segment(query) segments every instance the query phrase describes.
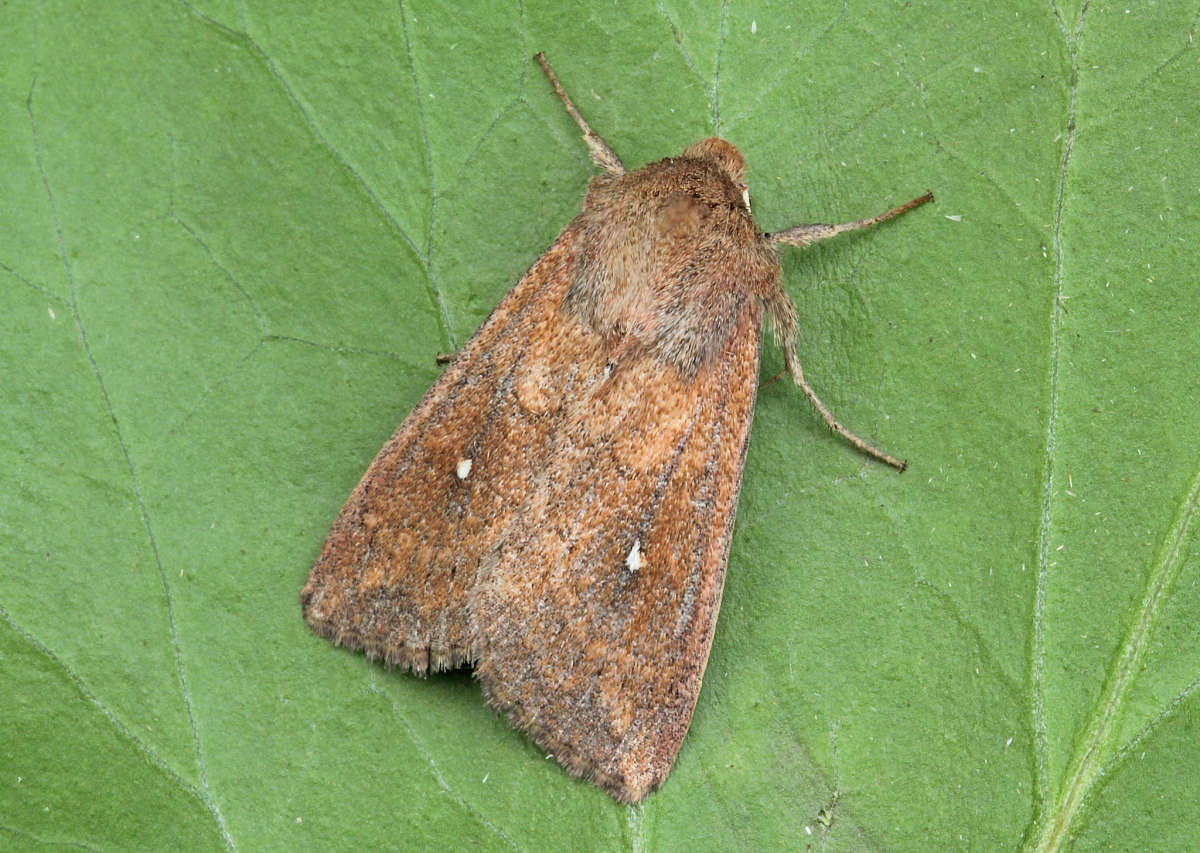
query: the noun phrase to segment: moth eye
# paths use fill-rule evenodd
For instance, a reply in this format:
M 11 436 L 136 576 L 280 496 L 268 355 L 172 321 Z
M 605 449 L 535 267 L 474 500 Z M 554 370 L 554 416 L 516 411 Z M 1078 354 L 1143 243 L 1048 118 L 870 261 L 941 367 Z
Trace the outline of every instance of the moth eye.
M 749 190 L 747 185 L 742 185 L 742 195 L 744 206 L 747 212 L 751 212 L 751 206 Z

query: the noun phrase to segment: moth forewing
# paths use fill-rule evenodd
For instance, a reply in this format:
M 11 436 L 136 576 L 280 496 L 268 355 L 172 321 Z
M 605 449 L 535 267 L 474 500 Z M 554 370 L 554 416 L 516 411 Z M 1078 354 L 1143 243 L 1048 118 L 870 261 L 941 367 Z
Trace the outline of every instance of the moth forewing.
M 662 782 L 675 758 L 695 705 L 715 626 L 756 388 L 761 310 L 751 301 L 718 363 L 692 378 L 650 354 L 634 360 L 604 392 L 569 400 L 572 412 L 563 425 L 576 437 L 551 458 L 538 496 L 528 502 L 520 525 L 481 581 L 477 613 L 487 649 L 476 672 L 493 703 L 573 772 L 596 782 L 624 801 L 637 801 Z M 682 416 L 664 418 L 663 405 Z M 637 570 L 629 564 L 636 544 Z
M 564 287 L 557 285 L 578 235 L 568 229 L 507 295 L 379 453 L 339 514 L 301 596 L 305 617 L 314 631 L 339 643 L 419 673 L 473 662 L 480 656 L 473 635 L 471 596 L 480 559 L 506 518 L 527 496 L 527 484 L 512 476 L 513 467 L 532 471 L 551 452 L 545 443 L 557 433 L 549 383 L 538 369 L 571 343 L 565 334 L 549 340 L 536 333 L 561 304 Z

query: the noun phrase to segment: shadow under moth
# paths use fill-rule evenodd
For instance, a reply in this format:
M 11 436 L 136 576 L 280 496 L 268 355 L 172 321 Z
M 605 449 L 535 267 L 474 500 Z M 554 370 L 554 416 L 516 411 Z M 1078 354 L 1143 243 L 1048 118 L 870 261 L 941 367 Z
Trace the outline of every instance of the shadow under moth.
M 756 395 L 764 314 L 784 349 L 786 369 L 833 430 L 864 452 L 903 470 L 904 463 L 872 447 L 840 425 L 807 384 L 796 353 L 797 313 L 781 282 L 778 246 L 804 246 L 848 230 L 865 228 L 932 200 L 930 193 L 873 218 L 837 225 L 800 225 L 767 235 L 751 217 L 743 156 L 731 143 L 712 137 L 632 172 L 582 118 L 541 53 L 536 58 L 578 126 L 601 173 L 591 180 L 581 212 L 502 300 L 380 452 L 340 512 L 301 596 L 305 619 L 317 634 L 416 674 L 470 665 L 490 702 L 570 771 L 626 802 L 638 802 L 665 781 L 686 733 L 701 686 L 719 607 Z

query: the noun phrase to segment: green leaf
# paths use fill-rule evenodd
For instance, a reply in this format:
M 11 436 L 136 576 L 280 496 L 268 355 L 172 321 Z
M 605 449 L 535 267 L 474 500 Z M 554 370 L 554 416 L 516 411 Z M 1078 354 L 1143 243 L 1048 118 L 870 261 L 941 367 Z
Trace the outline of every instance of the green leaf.
M 1180 4 L 622 4 L 358 5 L 307 13 L 290 3 L 46 3 L 6 6 L 0 229 L 0 473 L 0 847 L 231 849 L 1184 849 L 1196 846 L 1200 663 L 1198 555 L 1200 375 L 1197 364 L 1200 103 L 1194 8 Z M 796 389 L 780 381 L 761 390 L 720 621 L 696 715 L 670 780 L 639 807 L 625 807 L 565 773 L 486 706 L 468 673 L 420 679 L 385 670 L 308 633 L 297 596 L 336 512 L 370 460 L 436 376 L 435 353 L 457 349 L 578 208 L 591 169 L 582 140 L 530 56 L 544 49 L 591 123 L 633 167 L 719 133 L 746 153 L 757 218 L 764 228 L 859 218 L 933 189 L 939 201 L 876 229 L 785 255 L 785 280 L 802 313 L 801 355 L 812 384 L 844 423 L 912 463 L 900 477 L 833 438 Z M 763 378 L 783 360 L 767 346 Z

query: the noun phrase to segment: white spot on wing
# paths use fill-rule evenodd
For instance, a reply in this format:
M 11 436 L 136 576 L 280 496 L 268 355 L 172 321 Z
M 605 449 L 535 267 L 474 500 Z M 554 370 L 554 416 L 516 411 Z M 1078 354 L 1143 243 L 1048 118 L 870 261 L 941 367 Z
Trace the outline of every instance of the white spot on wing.
M 456 475 L 460 480 L 464 480 L 469 476 L 472 466 L 473 459 L 467 458 L 463 458 L 458 461 L 455 471 Z
M 744 205 L 747 212 L 751 212 L 750 194 L 749 193 L 748 186 L 744 185 L 742 187 L 742 192 Z
M 643 557 L 640 548 L 640 542 L 636 539 L 626 559 L 626 565 L 629 571 L 635 573 L 644 565 Z

